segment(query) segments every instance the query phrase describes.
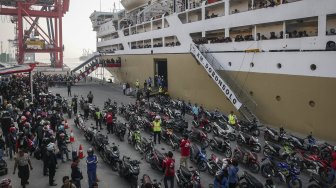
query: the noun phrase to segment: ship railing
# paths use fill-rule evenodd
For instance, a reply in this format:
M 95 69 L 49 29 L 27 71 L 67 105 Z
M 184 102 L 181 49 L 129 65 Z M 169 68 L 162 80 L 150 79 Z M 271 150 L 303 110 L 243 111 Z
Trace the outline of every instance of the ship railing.
M 196 45 L 202 54 L 212 66 L 219 75 L 224 79 L 240 101 L 243 105 L 242 108 L 248 107 L 247 109 L 256 109 L 257 105 L 257 103 L 251 97 L 244 89 L 229 73 L 218 61 L 209 51 L 204 45 Z M 249 110 L 247 110 L 251 113 L 253 113 Z

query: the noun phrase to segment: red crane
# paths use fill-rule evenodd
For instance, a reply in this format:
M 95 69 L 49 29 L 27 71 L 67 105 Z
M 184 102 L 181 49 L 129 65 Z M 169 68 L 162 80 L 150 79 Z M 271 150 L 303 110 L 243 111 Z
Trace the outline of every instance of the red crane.
M 24 63 L 24 57 L 25 53 L 50 53 L 51 61 L 51 65 L 54 67 L 59 68 L 63 67 L 63 50 L 64 50 L 62 34 L 62 18 L 69 9 L 70 0 L 0 0 L 0 15 L 7 15 L 12 16 L 11 22 L 16 24 L 17 44 L 17 52 L 16 56 L 19 65 Z M 38 24 L 39 18 L 46 18 L 47 22 L 47 32 Z M 24 31 L 23 28 L 23 20 L 29 25 L 29 29 Z M 30 38 L 33 31 L 35 36 L 41 36 L 42 39 Z

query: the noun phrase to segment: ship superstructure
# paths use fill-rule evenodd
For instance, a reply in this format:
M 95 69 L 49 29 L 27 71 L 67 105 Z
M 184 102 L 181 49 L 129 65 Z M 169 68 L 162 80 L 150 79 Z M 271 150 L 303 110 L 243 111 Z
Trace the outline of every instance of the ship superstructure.
M 210 108 L 221 108 L 227 112 L 233 109 L 240 111 L 243 116 L 250 120 L 257 117 L 264 123 L 280 125 L 296 130 L 307 132 L 312 131 L 325 138 L 332 138 L 333 134 L 328 131 L 336 120 L 334 107 L 336 103 L 334 96 L 336 96 L 336 44 L 336 1 L 332 0 L 227 0 L 210 0 L 206 1 L 196 0 L 154 0 L 150 1 L 122 0 L 125 10 L 110 13 L 104 12 L 94 12 L 90 17 L 94 29 L 97 33 L 97 51 L 104 54 L 103 59 L 120 57 L 122 66 L 117 69 L 110 69 L 110 72 L 120 80 L 135 82 L 136 79 L 143 80 L 150 76 L 163 75 L 167 81 L 168 90 L 173 96 L 193 101 Z

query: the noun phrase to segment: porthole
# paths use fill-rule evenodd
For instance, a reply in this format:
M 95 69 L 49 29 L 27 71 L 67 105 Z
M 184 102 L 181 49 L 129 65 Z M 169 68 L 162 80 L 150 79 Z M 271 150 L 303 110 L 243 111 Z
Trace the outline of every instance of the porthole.
M 250 67 L 254 67 L 254 63 L 252 61 L 250 64 Z
M 318 68 L 317 67 L 315 64 L 311 64 L 310 67 L 311 70 L 314 71 Z
M 278 69 L 281 69 L 282 68 L 282 64 L 280 63 L 278 63 L 277 66 Z
M 276 100 L 279 101 L 281 100 L 281 97 L 280 96 L 276 96 Z
M 228 62 L 228 65 L 231 66 L 233 64 L 230 62 Z
M 309 101 L 309 106 L 311 107 L 315 107 L 315 105 L 316 105 L 314 101 L 310 100 L 312 101 Z
M 249 93 L 252 97 L 254 93 L 255 92 L 251 91 Z

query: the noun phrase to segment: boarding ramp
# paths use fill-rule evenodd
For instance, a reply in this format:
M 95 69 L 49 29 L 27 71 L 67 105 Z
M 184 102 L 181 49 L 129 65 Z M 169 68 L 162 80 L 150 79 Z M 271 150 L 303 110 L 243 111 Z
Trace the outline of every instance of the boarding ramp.
M 72 70 L 72 72 L 75 72 L 79 70 L 90 63 L 96 59 L 99 59 L 101 55 L 100 53 L 95 53 L 93 54 L 86 60 L 82 63 Z
M 230 75 L 221 65 L 217 60 L 208 50 L 205 46 L 202 45 L 196 46 L 193 42 L 190 47 L 190 52 L 200 64 L 207 72 L 212 79 L 225 95 L 235 107 L 247 121 L 252 123 L 253 121 L 257 121 L 258 125 L 260 122 L 256 116 L 251 109 L 255 110 L 257 106 L 255 102 L 243 89 Z

